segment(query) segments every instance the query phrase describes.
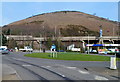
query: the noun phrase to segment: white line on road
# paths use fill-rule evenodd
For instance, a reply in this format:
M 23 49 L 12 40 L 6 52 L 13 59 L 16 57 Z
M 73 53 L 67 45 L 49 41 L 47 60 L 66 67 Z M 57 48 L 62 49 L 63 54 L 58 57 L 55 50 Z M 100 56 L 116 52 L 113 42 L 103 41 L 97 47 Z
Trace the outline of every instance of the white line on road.
M 75 70 L 77 68 L 75 67 L 66 67 L 66 68 Z
M 63 77 L 64 77 L 66 76 L 60 73 L 56 72 L 58 74 Z M 52 66 L 42 66 L 40 67 L 47 68 L 45 67 L 49 68 Z
M 45 66 L 49 68 L 52 66 Z
M 21 65 L 24 66 L 33 66 L 31 65 Z
M 46 68 L 44 67 L 50 68 L 52 66 L 40 66 L 42 67 Z
M 89 72 L 78 70 L 80 73 L 85 74 L 89 74 Z
M 65 68 L 71 69 L 75 69 L 73 70 L 77 69 L 77 67 L 73 67 L 62 65 L 58 64 L 56 64 Z
M 95 78 L 95 80 L 109 80 L 107 78 L 99 76 L 96 75 Z
M 24 59 L 14 58 L 13 59 L 18 60 L 22 60 Z

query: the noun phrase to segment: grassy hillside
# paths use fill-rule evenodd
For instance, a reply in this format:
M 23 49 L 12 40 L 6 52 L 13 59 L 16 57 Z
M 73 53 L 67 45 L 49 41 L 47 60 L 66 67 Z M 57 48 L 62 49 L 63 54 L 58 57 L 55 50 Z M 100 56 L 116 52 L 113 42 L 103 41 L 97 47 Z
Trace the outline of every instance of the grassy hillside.
M 74 11 L 57 11 L 59 12 L 45 13 L 41 14 L 30 17 L 23 20 L 18 21 L 4 26 L 3 30 L 6 35 L 9 29 L 11 34 L 17 34 L 15 35 L 22 34 L 22 35 L 24 34 L 36 36 L 41 36 L 39 35 L 46 36 L 52 36 L 56 34 L 56 35 L 61 34 L 61 36 L 85 36 L 89 33 L 91 35 L 98 36 L 99 30 L 99 26 L 102 25 L 103 31 L 103 35 L 113 35 L 113 30 L 114 28 L 114 32 L 116 36 L 118 32 L 117 22 L 108 20 L 108 19 L 103 18 L 92 15 L 87 14 L 82 12 Z

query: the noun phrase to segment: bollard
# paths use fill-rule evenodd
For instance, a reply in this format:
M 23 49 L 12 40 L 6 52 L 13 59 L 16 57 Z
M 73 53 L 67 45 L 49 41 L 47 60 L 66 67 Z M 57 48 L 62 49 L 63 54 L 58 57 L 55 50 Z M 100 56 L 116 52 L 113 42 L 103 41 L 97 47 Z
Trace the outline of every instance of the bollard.
M 110 65 L 110 69 L 117 69 L 116 64 L 116 55 L 115 57 L 111 57 Z
M 43 53 L 45 53 L 45 49 L 43 49 Z

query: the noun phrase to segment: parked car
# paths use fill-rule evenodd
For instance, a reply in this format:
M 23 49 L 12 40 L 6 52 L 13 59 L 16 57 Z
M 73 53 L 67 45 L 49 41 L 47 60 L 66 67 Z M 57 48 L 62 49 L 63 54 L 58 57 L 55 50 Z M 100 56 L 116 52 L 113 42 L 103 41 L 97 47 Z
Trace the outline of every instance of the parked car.
M 117 54 L 116 52 L 116 56 L 120 58 L 120 50 Z
M 6 48 L 0 48 L 0 53 L 2 53 L 2 51 Z
M 97 50 L 89 50 L 90 53 L 97 53 Z M 87 53 L 88 53 L 88 51 L 84 51 Z
M 107 53 L 119 53 L 119 49 L 111 48 L 109 48 Z
M 15 50 L 11 49 L 7 49 L 11 52 L 13 52 Z
M 24 46 L 24 48 L 20 48 L 19 51 L 26 52 L 33 52 L 33 49 L 29 46 Z
M 9 54 L 9 50 L 4 48 L 0 48 L 0 53 L 3 54 Z
M 64 50 L 57 50 L 57 52 L 64 52 Z

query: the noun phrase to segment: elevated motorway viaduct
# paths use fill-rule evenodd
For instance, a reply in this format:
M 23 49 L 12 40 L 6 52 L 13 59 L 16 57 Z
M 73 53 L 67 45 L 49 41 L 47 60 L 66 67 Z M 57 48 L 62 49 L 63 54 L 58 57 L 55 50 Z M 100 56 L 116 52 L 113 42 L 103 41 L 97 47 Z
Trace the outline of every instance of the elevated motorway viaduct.
M 53 37 L 51 38 L 53 42 L 55 39 L 56 39 L 60 41 L 65 45 L 67 46 L 74 43 L 74 44 L 78 44 L 78 42 L 82 42 L 81 43 L 85 42 L 86 44 L 90 43 L 88 44 L 95 44 L 99 42 L 99 40 L 102 40 L 104 44 L 105 43 L 120 44 L 120 37 L 118 36 L 104 36 L 101 38 L 94 36 L 80 36 L 78 37 Z M 14 35 L 10 35 L 6 36 L 7 38 L 8 39 L 13 39 L 18 42 L 34 42 L 39 43 L 35 45 L 37 45 L 41 43 L 42 45 L 43 42 L 47 42 L 47 41 L 49 37 L 39 37 L 27 36 Z
M 7 39 L 11 39 L 12 38 L 17 41 L 25 41 L 23 40 L 30 41 L 39 41 L 37 40 L 42 41 L 47 41 L 47 38 L 50 38 L 48 37 L 43 38 L 45 37 L 40 37 L 26 36 L 13 35 L 9 35 L 5 37 L 7 37 Z M 94 40 L 98 40 L 101 38 L 94 36 L 81 36 L 77 37 L 58 37 L 56 38 L 62 41 L 79 41 L 90 40 L 88 41 Z M 103 41 L 107 40 L 112 41 L 116 41 L 120 40 L 120 36 L 103 36 L 102 39 Z M 52 40 L 55 40 L 55 37 L 53 37 Z

